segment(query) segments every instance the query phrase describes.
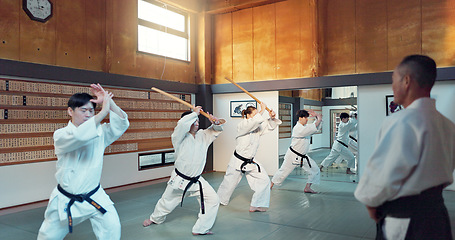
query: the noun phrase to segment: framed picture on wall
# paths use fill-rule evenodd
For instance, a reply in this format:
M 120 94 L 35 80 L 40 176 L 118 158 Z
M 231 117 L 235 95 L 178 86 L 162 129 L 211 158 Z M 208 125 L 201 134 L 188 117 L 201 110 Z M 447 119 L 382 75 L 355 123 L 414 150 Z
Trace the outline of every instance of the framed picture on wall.
M 231 101 L 230 104 L 230 116 L 234 118 L 235 117 L 242 117 L 242 111 L 248 107 L 248 106 L 252 106 L 256 108 L 257 108 L 257 102 L 253 100 L 245 100 L 243 101 Z
M 395 103 L 394 100 L 394 96 L 392 95 L 386 95 L 386 115 L 388 116 L 393 113 L 397 112 L 404 109 L 405 108 L 401 105 Z

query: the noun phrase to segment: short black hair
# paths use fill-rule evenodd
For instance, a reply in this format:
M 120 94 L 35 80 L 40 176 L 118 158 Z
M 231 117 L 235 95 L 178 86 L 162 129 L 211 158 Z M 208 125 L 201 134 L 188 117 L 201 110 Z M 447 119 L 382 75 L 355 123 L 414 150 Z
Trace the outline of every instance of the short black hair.
M 349 118 L 349 114 L 344 112 L 340 114 L 340 119 L 342 119 Z
M 305 118 L 309 117 L 309 115 L 308 111 L 304 110 L 298 110 L 296 114 L 296 115 L 298 118 L 302 118 L 305 117 Z
M 414 80 L 418 83 L 420 87 L 424 88 L 425 87 L 430 88 L 434 85 L 437 75 L 436 65 L 435 61 L 431 58 L 427 56 L 423 55 L 410 55 L 405 57 L 399 65 L 400 70 L 405 72 L 400 72 L 403 74 L 409 74 L 413 80 Z
M 181 118 L 182 118 L 187 115 L 192 113 L 192 111 L 186 111 L 181 114 Z
M 251 114 L 255 109 L 256 111 L 256 107 L 252 106 L 248 106 L 246 109 L 242 110 L 242 118 L 244 118 L 248 115 L 246 114 Z
M 91 99 L 94 99 L 94 97 L 86 93 L 77 93 L 73 95 L 72 95 L 68 101 L 68 107 L 73 108 L 71 109 L 75 110 L 75 108 L 83 106 L 89 102 L 90 102 Z M 94 108 L 96 108 L 96 103 L 94 103 L 92 102 Z

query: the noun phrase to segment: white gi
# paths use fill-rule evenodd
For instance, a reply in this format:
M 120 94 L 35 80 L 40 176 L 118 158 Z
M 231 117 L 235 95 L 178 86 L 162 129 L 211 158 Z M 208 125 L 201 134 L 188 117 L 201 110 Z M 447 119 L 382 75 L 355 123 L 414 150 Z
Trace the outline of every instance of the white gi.
M 222 126 L 218 125 L 213 125 L 206 129 L 197 131 L 195 137 L 189 132 L 191 126 L 198 118 L 197 114 L 194 112 L 181 118 L 178 122 L 171 137 L 175 152 L 175 161 L 174 165 L 177 170 L 188 177 L 197 177 L 202 174 L 206 163 L 207 150 L 210 145 L 223 130 Z M 167 215 L 170 213 L 181 203 L 183 192 L 189 181 L 176 174 L 175 169 L 171 174 L 168 184 L 161 198 L 155 207 L 154 212 L 150 215 L 150 220 L 157 224 L 162 224 L 165 220 Z M 217 194 L 208 182 L 201 176 L 198 178 L 202 184 L 205 208 L 205 215 L 199 210 L 198 219 L 192 229 L 192 233 L 204 234 L 208 232 L 214 224 L 219 206 L 219 199 Z M 199 184 L 195 182 L 188 190 L 185 196 L 197 196 L 199 203 L 201 202 Z
M 240 168 L 244 162 L 233 155 L 229 163 L 223 180 L 220 185 L 217 193 L 220 198 L 220 204 L 227 205 L 234 190 L 240 181 L 243 175 L 241 171 L 245 171 L 245 175 L 250 186 L 250 187 L 254 192 L 251 202 L 251 207 L 269 207 L 270 201 L 270 179 L 264 167 L 255 158 L 254 161 L 258 164 L 246 164 L 241 170 Z M 236 146 L 235 151 L 241 156 L 248 159 L 254 158 L 259 146 L 260 137 L 264 134 L 268 133 L 274 130 L 282 121 L 276 118 L 272 120 L 269 117 L 266 121 L 263 116 L 258 113 L 253 118 L 243 120 L 238 124 L 237 129 Z M 259 164 L 260 172 L 258 170 L 258 166 Z
M 324 160 L 321 164 L 324 168 L 329 166 L 340 156 L 348 162 L 347 168 L 353 168 L 355 164 L 355 157 L 351 151 L 346 146 L 342 145 L 339 141 L 340 141 L 347 145 L 349 137 L 349 132 L 356 127 L 357 121 L 355 118 L 350 118 L 348 122 L 344 123 L 345 122 L 340 122 L 338 129 L 338 133 L 334 142 L 330 153 Z
M 297 122 L 292 131 L 291 143 L 290 147 L 297 152 L 303 155 L 307 154 L 310 147 L 310 141 L 311 135 L 315 133 L 318 129 L 314 123 L 303 125 L 301 123 Z M 277 185 L 280 186 L 287 177 L 294 169 L 295 167 L 300 166 L 301 162 L 301 157 L 296 154 L 289 149 L 288 149 L 284 157 L 284 160 L 279 170 L 275 174 L 272 179 L 272 182 Z M 302 167 L 308 174 L 308 178 L 307 183 L 320 184 L 320 170 L 316 162 L 308 156 L 311 166 L 310 167 L 307 160 L 304 157 Z
M 453 173 L 455 166 L 455 124 L 438 112 L 435 107 L 435 100 L 428 98 L 419 98 L 410 104 L 406 109 L 393 114 L 385 119 L 380 129 L 375 150 L 369 160 L 355 192 L 355 197 L 364 204 L 371 207 L 378 207 L 391 200 L 419 194 L 423 191 L 433 187 L 441 185 L 445 187 L 453 182 Z M 403 230 L 392 231 L 392 227 L 407 229 L 409 220 L 385 217 L 385 236 L 391 236 Z M 427 215 L 426 222 L 431 222 Z M 424 209 L 418 209 L 419 213 Z
M 348 144 L 348 149 L 353 153 L 356 159 L 356 163 L 357 162 L 358 148 L 358 144 L 357 140 L 358 136 L 357 128 L 358 124 L 356 124 L 349 134 Z M 340 156 L 336 159 L 335 163 L 338 164 L 344 159 L 342 158 L 344 157 Z M 357 166 L 356 164 L 355 166 Z
M 102 172 L 104 149 L 116 140 L 127 130 L 129 123 L 126 113 L 121 110 L 124 116 L 119 116 L 113 111 L 109 112 L 109 123 L 101 124 L 97 126 L 94 116 L 77 127 L 70 121 L 66 127 L 56 130 L 53 137 L 54 139 L 55 153 L 58 159 L 56 177 L 57 182 L 63 189 L 72 194 L 84 194 L 90 192 L 99 185 Z M 90 219 L 95 234 L 98 239 L 104 239 L 109 240 L 116 239 L 120 239 L 121 233 L 120 221 L 116 210 L 113 203 L 105 192 L 101 186 L 98 191 L 91 196 L 93 200 L 107 210 L 104 215 L 86 201 L 80 202 L 75 202 L 71 207 L 73 226 L 77 225 L 87 219 Z M 49 201 L 45 214 L 45 218 L 39 231 L 38 240 L 51 239 L 62 239 L 69 233 L 67 211 L 66 207 L 71 199 L 60 193 L 56 187 L 52 192 Z

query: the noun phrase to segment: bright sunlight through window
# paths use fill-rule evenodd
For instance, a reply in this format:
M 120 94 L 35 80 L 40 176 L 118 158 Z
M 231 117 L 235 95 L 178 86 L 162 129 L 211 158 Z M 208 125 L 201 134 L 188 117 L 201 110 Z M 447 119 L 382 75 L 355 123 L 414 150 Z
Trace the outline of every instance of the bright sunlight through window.
M 189 42 L 188 19 L 188 15 L 185 13 L 177 9 L 154 0 L 138 0 L 138 51 L 154 54 L 186 61 L 190 61 L 189 54 Z

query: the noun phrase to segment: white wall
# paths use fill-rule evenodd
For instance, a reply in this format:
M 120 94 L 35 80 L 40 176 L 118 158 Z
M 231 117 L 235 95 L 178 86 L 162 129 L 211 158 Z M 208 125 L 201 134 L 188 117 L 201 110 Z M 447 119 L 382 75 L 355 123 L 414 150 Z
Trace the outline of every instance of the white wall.
M 358 114 L 359 124 L 358 128 L 359 134 L 359 174 L 361 175 L 365 167 L 367 161 L 371 155 L 375 147 L 377 135 L 380 127 L 386 116 L 385 97 L 387 95 L 394 95 L 390 84 L 383 85 L 361 86 L 358 88 L 359 92 L 358 101 Z M 432 98 L 436 98 L 436 108 L 447 117 L 455 122 L 455 111 L 454 107 L 455 101 L 455 81 L 447 81 L 443 82 L 436 82 L 431 93 Z
M 56 161 L 43 162 L 5 166 L 0 166 L 0 209 L 4 208 L 48 199 L 52 190 L 57 184 L 54 176 L 56 171 Z M 170 174 L 174 166 L 138 171 L 138 153 L 125 153 L 127 154 L 109 155 L 105 156 L 104 161 L 101 183 L 104 188 L 107 188 L 171 176 Z
M 350 86 L 346 87 L 333 87 L 332 90 L 332 99 L 337 99 L 353 97 L 357 97 L 357 86 Z
M 243 119 L 239 118 L 231 118 L 229 113 L 230 109 L 230 101 L 250 100 L 250 97 L 244 93 L 232 93 L 228 94 L 213 94 L 213 111 L 215 116 L 223 118 L 227 121 L 224 125 L 224 130 L 213 143 L 214 155 L 213 165 L 215 171 L 225 172 L 230 159 L 235 149 L 235 139 L 237 132 L 237 125 Z M 277 128 L 274 131 L 262 136 L 260 142 L 260 146 L 256 155 L 255 160 L 261 163 L 269 175 L 273 175 L 278 169 L 278 139 L 279 137 Z M 278 116 L 278 91 L 271 91 L 269 92 L 255 92 L 253 93 L 257 98 L 266 103 L 268 107 L 276 111 Z

